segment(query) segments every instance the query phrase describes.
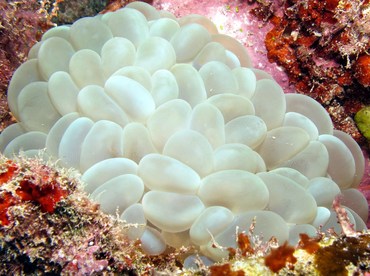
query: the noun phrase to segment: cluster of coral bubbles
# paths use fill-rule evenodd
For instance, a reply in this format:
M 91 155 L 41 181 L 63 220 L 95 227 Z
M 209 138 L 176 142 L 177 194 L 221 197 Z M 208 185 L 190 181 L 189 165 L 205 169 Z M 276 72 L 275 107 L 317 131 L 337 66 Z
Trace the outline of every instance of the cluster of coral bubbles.
M 168 246 L 175 247 L 194 245 L 205 255 L 214 260 L 227 256 L 228 252 L 211 245 L 216 242 L 222 247 L 235 247 L 236 228 L 240 231 L 247 231 L 255 218 L 256 222 L 254 233 L 267 240 L 273 236 L 281 243 L 288 241 L 294 245 L 302 231 L 314 237 L 318 227 L 339 229 L 331 204 L 340 193 L 349 218 L 357 230 L 365 229 L 368 208 L 366 200 L 357 189 L 364 171 L 364 159 L 360 148 L 349 135 L 335 130 L 328 114 L 319 104 L 307 96 L 296 94 L 284 94 L 280 86 L 265 72 L 252 68 L 250 59 L 243 46 L 231 37 L 219 33 L 213 23 L 205 17 L 192 15 L 177 19 L 173 14 L 158 10 L 142 2 L 134 2 L 115 12 L 81 19 L 70 26 L 59 26 L 48 31 L 30 51 L 28 61 L 21 65 L 12 78 L 8 93 L 9 106 L 18 122 L 4 130 L 0 137 L 0 150 L 9 157 L 21 151 L 28 156 L 42 155 L 46 159 L 56 160 L 58 165 L 79 170 L 86 185 L 85 189 L 101 206 L 104 211 L 114 215 L 118 212 L 122 219 L 133 225 L 128 234 L 130 239 L 140 239 L 146 253 L 155 255 L 164 252 Z

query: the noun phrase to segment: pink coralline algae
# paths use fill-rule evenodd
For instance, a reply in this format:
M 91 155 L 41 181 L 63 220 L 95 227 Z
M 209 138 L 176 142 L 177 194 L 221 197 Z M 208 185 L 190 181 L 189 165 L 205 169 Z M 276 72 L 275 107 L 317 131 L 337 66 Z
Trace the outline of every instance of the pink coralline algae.
M 108 260 L 97 260 L 94 254 L 96 252 L 99 250 L 99 247 L 95 245 L 92 246 L 87 246 L 81 250 L 80 254 L 76 254 L 75 258 L 70 262 L 68 264 L 63 270 L 64 272 L 80 274 L 81 275 L 89 275 L 92 273 L 96 273 L 106 269 L 108 265 Z

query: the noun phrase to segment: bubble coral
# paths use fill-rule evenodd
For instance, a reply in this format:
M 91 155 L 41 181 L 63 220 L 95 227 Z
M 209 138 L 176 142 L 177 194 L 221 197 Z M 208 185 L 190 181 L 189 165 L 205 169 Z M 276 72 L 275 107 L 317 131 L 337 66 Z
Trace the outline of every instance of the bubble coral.
M 282 89 L 267 73 L 254 69 L 244 48 L 235 40 L 219 33 L 213 23 L 205 17 L 192 15 L 177 19 L 170 13 L 157 10 L 144 2 L 133 2 L 118 11 L 80 19 L 70 26 L 60 26 L 48 31 L 30 51 L 29 60 L 20 66 L 12 78 L 8 92 L 9 106 L 18 123 L 6 128 L 0 137 L 0 149 L 8 157 L 21 150 L 28 156 L 39 154 L 39 150 L 45 148 L 45 158 L 55 158 L 60 166 L 77 168 L 82 174 L 82 179 L 86 184 L 85 190 L 101 205 L 102 210 L 113 215 L 117 212 L 129 223 L 137 223 L 139 227 L 131 229 L 129 235 L 131 239 L 140 239 L 144 251 L 150 255 L 161 254 L 169 246 L 177 248 L 188 245 L 197 246 L 202 253 L 216 260 L 228 256 L 227 251 L 212 247 L 214 241 L 223 247 L 236 247 L 236 229 L 247 230 L 256 216 L 255 234 L 268 238 L 275 236 L 281 245 L 287 242 L 294 243 L 302 231 L 314 236 L 318 227 L 340 229 L 330 204 L 339 193 L 343 193 L 348 215 L 357 230 L 364 230 L 368 212 L 367 200 L 356 188 L 360 183 L 364 169 L 364 159 L 360 148 L 350 136 L 334 129 L 329 115 L 321 105 L 307 96 L 296 94 L 284 94 Z

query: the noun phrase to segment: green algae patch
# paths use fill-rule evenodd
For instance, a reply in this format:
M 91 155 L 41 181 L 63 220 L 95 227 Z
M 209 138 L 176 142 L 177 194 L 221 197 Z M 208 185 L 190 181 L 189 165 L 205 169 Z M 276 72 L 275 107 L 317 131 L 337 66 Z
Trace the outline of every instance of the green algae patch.
M 369 141 L 370 141 L 370 106 L 366 106 L 356 113 L 354 119 L 357 125 L 357 126 L 364 137 Z

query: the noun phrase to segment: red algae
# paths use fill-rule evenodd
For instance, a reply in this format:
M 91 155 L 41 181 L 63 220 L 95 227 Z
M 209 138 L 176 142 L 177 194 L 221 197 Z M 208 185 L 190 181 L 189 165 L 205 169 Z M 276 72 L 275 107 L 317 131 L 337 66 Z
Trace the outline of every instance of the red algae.
M 238 236 L 237 243 L 238 247 L 241 251 L 241 255 L 243 256 L 247 256 L 252 254 L 255 252 L 250 240 L 248 236 L 243 233 L 239 233 Z
M 36 163 L 31 163 L 30 169 L 35 175 L 25 175 L 13 161 L 7 160 L 1 169 L 0 178 L 0 224 L 4 226 L 10 223 L 7 213 L 8 209 L 14 206 L 21 204 L 26 201 L 31 201 L 36 204 L 39 204 L 42 212 L 53 213 L 58 202 L 64 198 L 69 194 L 67 190 L 61 188 L 59 184 L 55 180 L 58 176 L 45 166 L 41 166 Z
M 265 257 L 265 265 L 272 271 L 276 273 L 277 272 L 283 268 L 287 266 L 287 264 L 293 264 L 297 262 L 296 256 L 295 258 L 293 254 L 295 251 L 295 247 L 291 246 L 286 242 L 284 244 L 276 248 L 272 249 L 270 253 Z
M 307 235 L 308 234 L 302 233 L 300 235 L 299 233 L 300 239 L 300 240 L 297 246 L 298 249 L 302 249 L 311 254 L 315 253 L 320 247 L 319 242 L 321 238 L 312 238 Z
M 20 197 L 22 201 L 29 200 L 39 203 L 42 211 L 44 212 L 53 213 L 55 209 L 57 203 L 66 196 L 69 195 L 67 191 L 60 188 L 55 181 L 48 182 L 41 186 L 34 183 L 34 179 L 30 178 L 29 179 L 25 179 L 20 182 L 20 188 L 16 192 Z
M 8 225 L 10 222 L 7 215 L 8 208 L 15 205 L 17 202 L 10 192 L 5 192 L 0 194 L 0 225 Z
M 354 67 L 355 69 L 355 76 L 359 83 L 363 85 L 365 87 L 369 87 L 370 85 L 370 55 L 366 54 L 364 54 L 360 56 L 355 63 Z
M 0 180 L 0 186 L 6 183 L 15 176 L 14 175 L 14 174 L 17 169 L 18 171 L 18 166 L 12 161 L 11 160 L 7 160 L 4 165 L 6 166 L 2 168 L 1 167 Z
M 241 270 L 235 271 L 232 270 L 230 264 L 224 264 L 222 265 L 215 265 L 210 267 L 210 275 L 213 276 L 223 276 L 221 275 L 228 276 L 243 276 L 245 275 L 244 271 Z

